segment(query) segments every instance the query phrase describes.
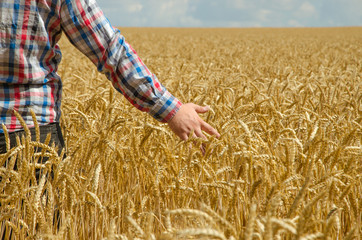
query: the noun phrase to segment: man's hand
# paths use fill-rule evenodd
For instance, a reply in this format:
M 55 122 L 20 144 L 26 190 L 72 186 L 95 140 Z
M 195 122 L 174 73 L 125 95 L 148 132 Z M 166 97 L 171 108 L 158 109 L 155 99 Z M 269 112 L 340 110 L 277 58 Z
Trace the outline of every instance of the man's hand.
M 186 141 L 188 138 L 190 133 L 194 130 L 194 137 L 199 137 L 205 139 L 207 139 L 205 135 L 202 132 L 202 130 L 206 132 L 211 135 L 215 135 L 216 137 L 220 137 L 220 134 L 212 127 L 207 123 L 200 118 L 198 114 L 201 113 L 205 113 L 210 110 L 208 106 L 203 107 L 192 103 L 188 103 L 183 105 L 175 115 L 168 123 L 169 126 L 174 133 L 183 140 Z

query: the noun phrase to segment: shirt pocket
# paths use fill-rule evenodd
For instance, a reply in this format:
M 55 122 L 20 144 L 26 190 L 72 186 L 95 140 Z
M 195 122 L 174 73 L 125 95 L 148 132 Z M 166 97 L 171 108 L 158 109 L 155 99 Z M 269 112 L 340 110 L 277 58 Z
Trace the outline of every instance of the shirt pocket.
M 18 4 L 14 4 L 0 5 L 1 9 L 0 20 L 0 30 L 1 38 L 2 42 L 6 42 L 14 44 L 18 44 L 25 41 L 47 41 L 47 35 L 44 26 L 44 22 L 42 18 L 35 5 L 26 6 L 26 5 L 22 3 Z M 36 1 L 30 1 L 32 3 Z

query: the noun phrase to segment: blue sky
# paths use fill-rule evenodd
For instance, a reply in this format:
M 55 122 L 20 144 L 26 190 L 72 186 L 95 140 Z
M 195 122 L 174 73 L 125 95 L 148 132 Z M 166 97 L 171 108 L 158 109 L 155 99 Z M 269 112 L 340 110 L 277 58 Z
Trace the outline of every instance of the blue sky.
M 362 26 L 362 0 L 250 0 L 96 0 L 106 15 L 114 26 L 139 26 L 162 27 L 321 27 L 344 26 Z

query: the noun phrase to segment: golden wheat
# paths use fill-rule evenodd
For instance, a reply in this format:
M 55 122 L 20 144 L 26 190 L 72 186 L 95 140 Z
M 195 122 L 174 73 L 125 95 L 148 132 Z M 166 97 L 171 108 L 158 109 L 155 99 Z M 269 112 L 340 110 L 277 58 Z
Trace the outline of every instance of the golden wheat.
M 186 142 L 180 141 L 167 127 L 135 109 L 113 89 L 109 81 L 64 38 L 60 43 L 64 57 L 59 73 L 64 81 L 64 90 L 61 121 L 67 150 L 59 156 L 56 147 L 50 144 L 50 134 L 45 142 L 40 142 L 38 124 L 33 116 L 36 135 L 34 142 L 30 137 L 30 129 L 25 126 L 25 136 L 16 140 L 16 146 L 11 149 L 7 131 L 4 127 L 7 153 L 0 155 L 0 234 L 18 239 L 226 239 L 361 239 L 362 125 L 362 40 L 362 29 L 358 28 L 303 29 L 184 29 L 126 28 L 123 32 L 144 61 L 168 89 L 184 103 L 189 102 L 210 106 L 212 110 L 202 117 L 222 134 L 219 139 L 207 135 L 207 140 L 191 138 Z M 38 163 L 43 158 L 49 159 L 46 163 Z M 40 179 L 36 178 L 35 171 L 40 171 Z M 204 154 L 199 150 L 202 145 L 205 150 Z M 19 120 L 23 122 L 19 114 L 15 113 Z

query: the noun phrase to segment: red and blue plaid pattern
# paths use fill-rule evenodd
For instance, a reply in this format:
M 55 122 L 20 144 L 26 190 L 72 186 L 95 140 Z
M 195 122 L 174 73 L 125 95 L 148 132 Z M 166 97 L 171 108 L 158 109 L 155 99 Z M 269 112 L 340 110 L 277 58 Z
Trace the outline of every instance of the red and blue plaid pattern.
M 113 28 L 94 0 L 0 0 L 0 119 L 10 132 L 22 128 L 19 122 L 13 114 L 13 110 L 18 111 L 29 126 L 33 125 L 30 110 L 31 108 L 36 114 L 39 124 L 43 125 L 59 121 L 62 87 L 61 79 L 57 74 L 57 68 L 61 60 L 62 55 L 57 43 L 63 31 L 70 41 L 74 45 L 94 63 L 99 71 L 105 74 L 111 81 L 114 87 L 120 92 L 137 108 L 148 113 L 159 121 L 168 122 L 181 106 L 181 102 L 166 90 L 158 80 L 156 76 L 150 72 L 132 48 L 125 40 L 118 29 Z

